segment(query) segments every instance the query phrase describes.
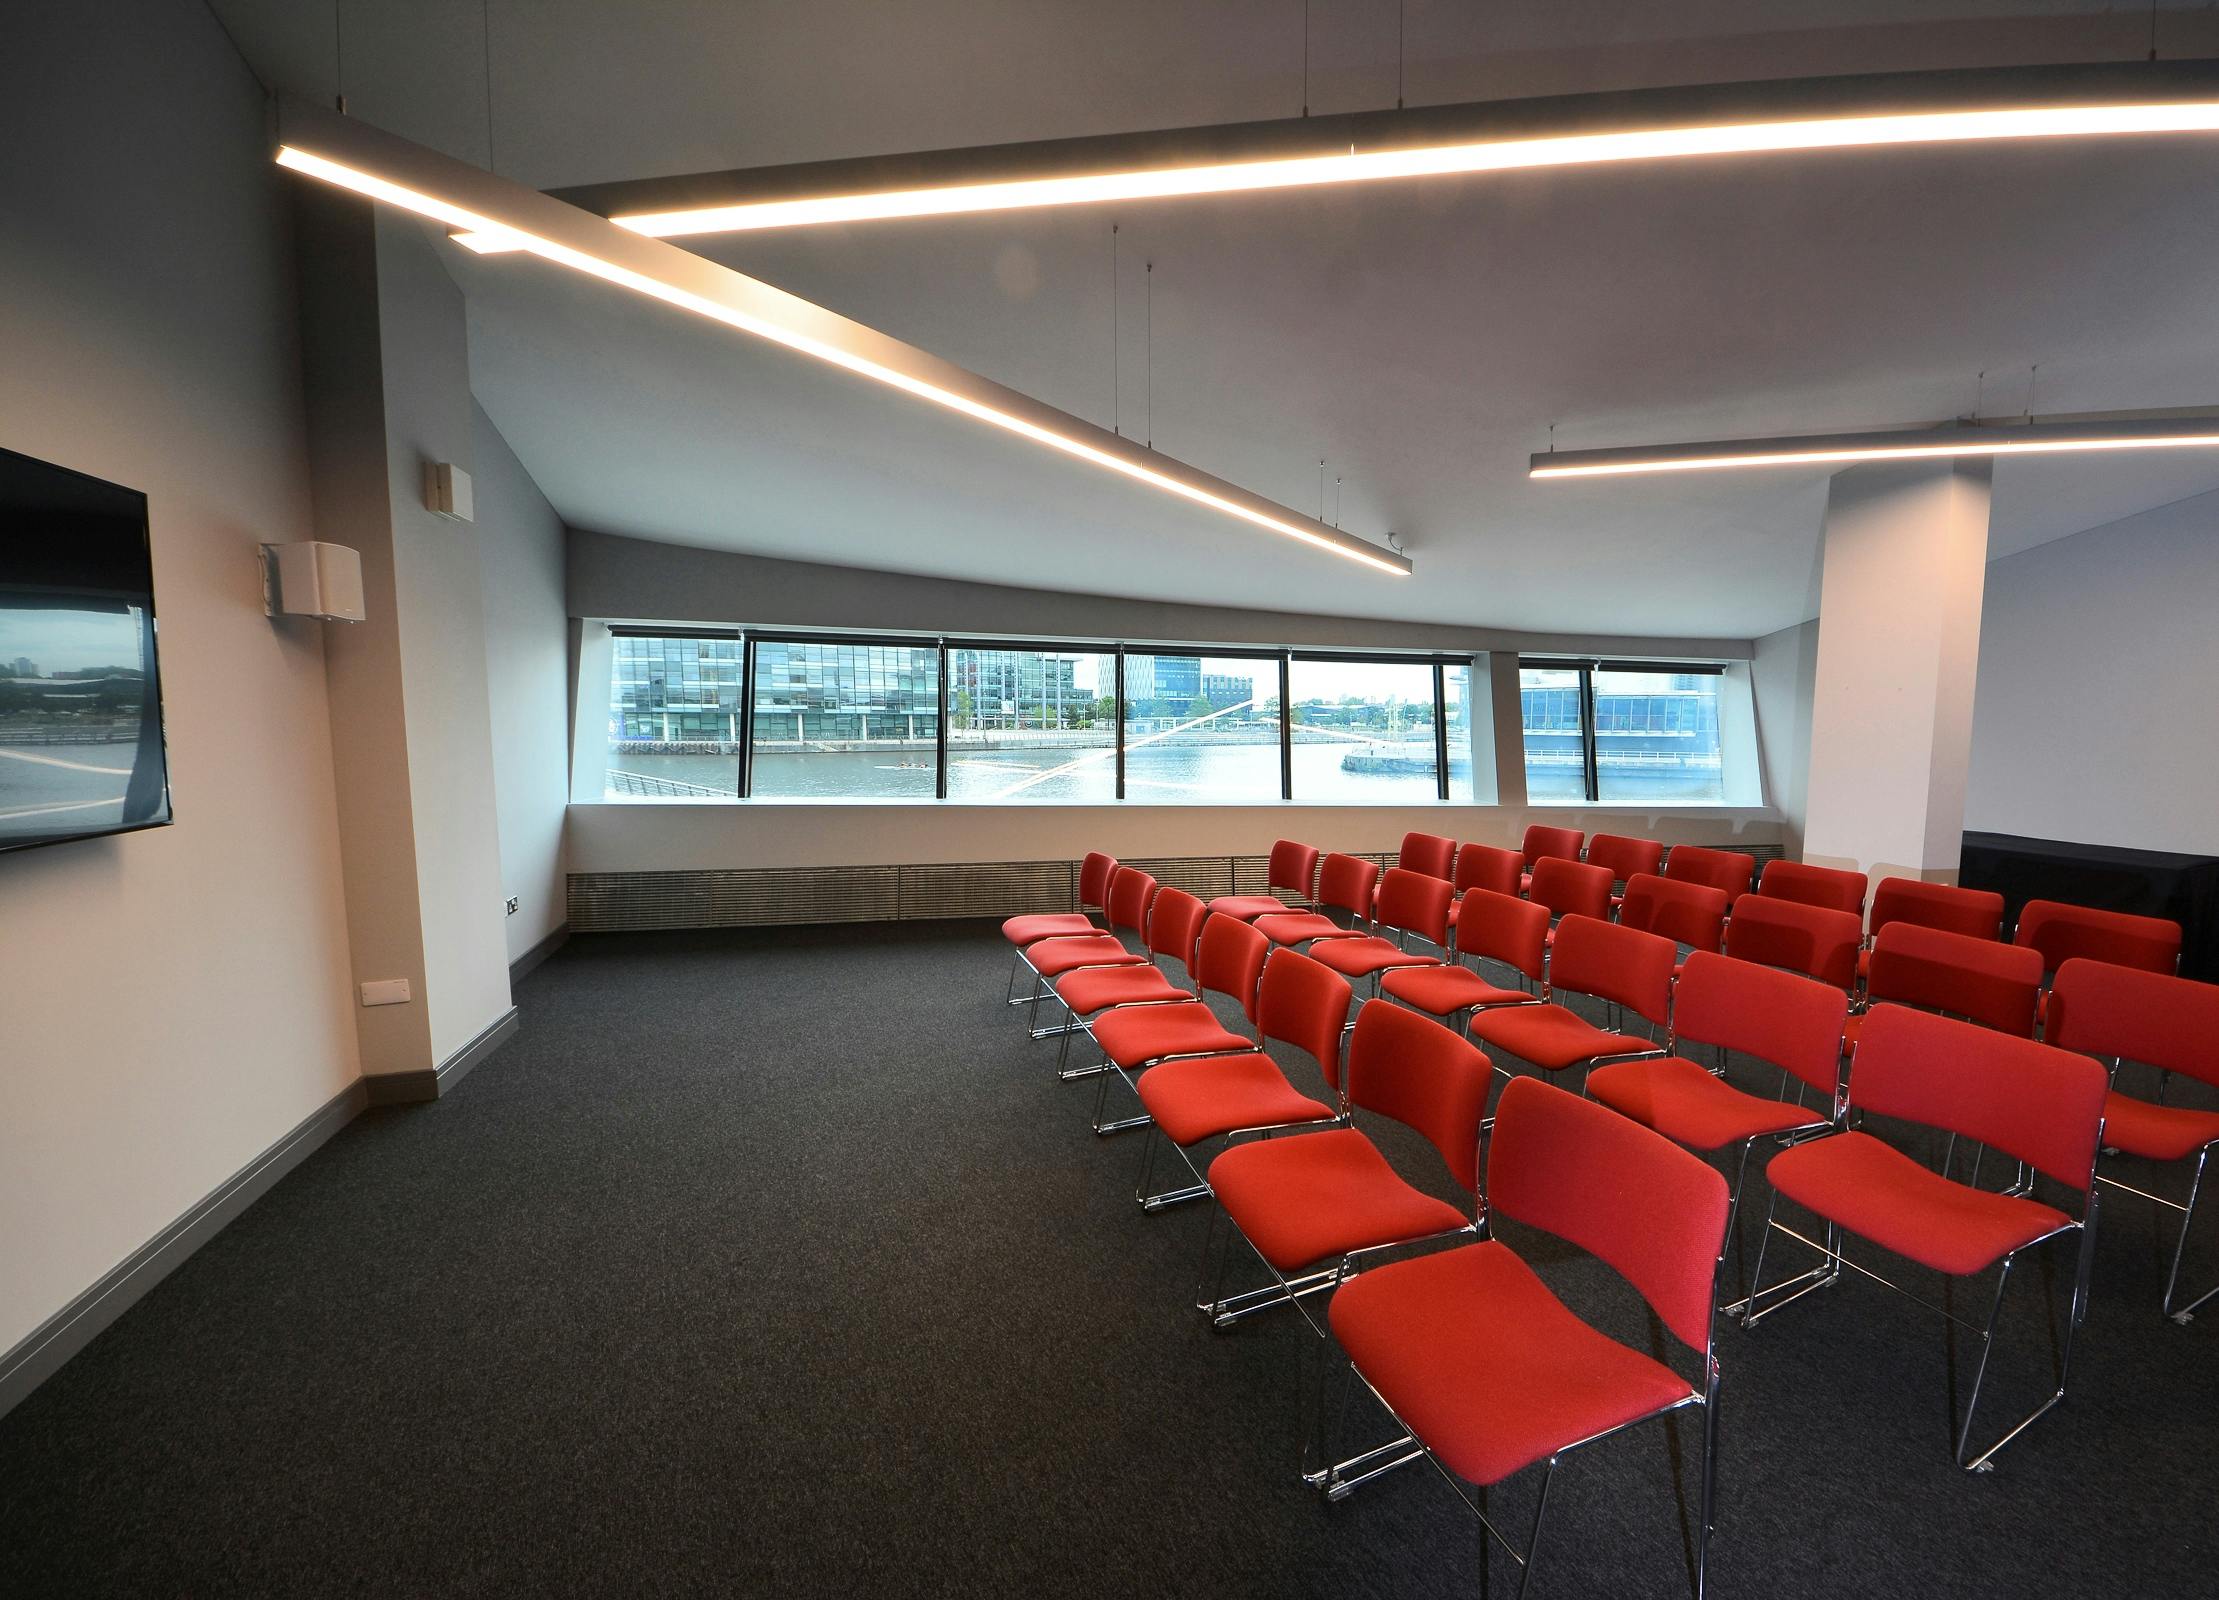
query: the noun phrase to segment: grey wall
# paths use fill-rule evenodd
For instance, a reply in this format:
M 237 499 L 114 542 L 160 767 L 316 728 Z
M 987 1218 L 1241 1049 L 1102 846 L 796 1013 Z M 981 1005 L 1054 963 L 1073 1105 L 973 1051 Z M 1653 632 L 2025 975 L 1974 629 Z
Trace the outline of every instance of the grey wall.
M 1988 567 L 1967 802 L 1968 829 L 2185 852 L 2219 853 L 2219 625 L 2219 493 L 2198 496 L 1997 561 Z
M 506 919 L 508 958 L 514 962 L 564 923 L 563 836 L 568 790 L 568 629 L 564 590 L 564 529 L 558 517 L 482 409 L 475 412 L 476 536 L 483 566 L 486 670 L 503 887 L 520 901 L 517 914 Z
M 0 1351 L 9 1347 L 350 1084 L 356 1075 L 321 627 L 275 626 L 262 615 L 256 543 L 306 537 L 311 521 L 287 200 L 266 151 L 263 95 L 204 8 L 168 0 L 112 0 L 105 5 L 10 7 L 0 43 L 0 444 L 148 492 L 176 826 L 0 858 Z
M 1766 794 L 1781 819 L 1783 851 L 1792 858 L 1801 858 L 1806 808 L 1806 789 L 1810 760 L 1810 728 L 1815 685 L 1819 622 L 1813 619 L 1755 640 L 1751 672 L 1759 746 Z

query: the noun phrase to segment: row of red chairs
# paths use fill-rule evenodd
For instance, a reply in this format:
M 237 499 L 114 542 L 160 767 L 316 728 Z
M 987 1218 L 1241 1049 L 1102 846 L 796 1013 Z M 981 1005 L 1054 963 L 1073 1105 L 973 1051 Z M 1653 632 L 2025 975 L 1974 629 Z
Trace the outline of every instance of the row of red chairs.
M 1767 1165 L 1772 1187 L 1823 1220 L 1815 1267 L 1768 1286 L 1760 1247 L 1750 1292 L 1727 1308 L 1750 1326 L 1849 1270 L 1878 1276 L 1843 1254 L 1847 1234 L 1954 1276 L 1997 1270 L 1997 1286 L 1955 1455 L 1976 1470 L 2062 1397 L 2065 1386 L 1973 1458 L 1972 1427 L 2004 1285 L 2021 1253 L 2055 1240 L 2080 1242 L 2070 1328 L 2085 1314 L 2097 1142 L 2156 1160 L 2197 1159 L 2163 1303 L 2171 1316 L 2180 1266 L 2219 1116 L 2125 1096 L 2109 1080 L 2129 1060 L 2219 1083 L 2219 988 L 2073 956 L 2058 971 L 2046 1043 L 1932 1011 L 1981 1012 L 1958 987 L 1933 988 L 1923 925 L 1910 924 L 1875 941 L 1872 1010 L 1851 1019 L 1849 987 L 1699 949 L 1683 964 L 1667 934 L 1571 912 L 1548 941 L 1548 906 L 1481 888 L 1450 904 L 1455 885 L 1403 868 L 1328 902 L 1367 920 L 1351 929 L 1299 907 L 1202 901 L 1093 857 L 1085 870 L 1112 931 L 1014 918 L 1008 929 L 1020 959 L 1069 1012 L 1063 1039 L 1083 1031 L 1102 1049 L 1104 1074 L 1130 1083 L 1145 1113 L 1099 1130 L 1144 1124 L 1178 1151 L 1194 1181 L 1141 1199 L 1149 1209 L 1207 1196 L 1272 1274 L 1266 1288 L 1203 1303 L 1217 1321 L 1331 1292 L 1328 1324 L 1352 1372 L 1405 1427 L 1397 1441 L 1328 1466 L 1321 1396 L 1304 1474 L 1335 1497 L 1402 1462 L 1429 1457 L 1455 1477 L 1484 1485 L 1541 1461 L 1545 1477 L 1570 1450 L 1689 1405 L 1705 1409 L 1697 1592 L 1715 1477 L 1713 1307 L 1750 1149 L 1767 1137 L 1788 1143 Z M 1697 1383 L 1584 1324 L 1489 1230 L 1504 1217 L 1551 1231 L 1613 1264 L 1702 1363 Z M 1922 1124 L 1999 1151 L 2080 1197 L 2076 1213 L 2034 1198 L 2032 1176 L 2000 1193 L 1933 1171 L 1855 1125 L 1866 1112 Z M 1407 1184 L 1352 1124 L 1356 1109 L 1407 1123 L 1432 1142 L 1460 1187 L 1482 1194 L 1469 1216 Z M 1481 1174 L 1481 1135 L 1493 1067 L 1465 1037 L 1409 1008 L 1468 1019 L 1471 1036 L 1554 1076 L 1579 1067 L 1590 1102 L 1518 1076 L 1504 1086 Z M 1463 964 L 1421 959 L 1379 929 L 1429 936 L 1448 954 L 1507 961 L 1539 990 L 1498 988 Z M 1596 1027 L 1560 1002 L 1575 993 L 1615 1004 L 1663 1030 L 1663 1043 Z M 1725 1080 L 1726 1051 L 1778 1068 L 1784 1090 L 1767 1099 Z M 1295 1088 L 1261 1046 L 1291 1044 L 1318 1064 L 1325 1098 Z M 1463 1247 L 1371 1267 L 1370 1256 L 1449 1233 L 1471 1236 Z M 1198 997 L 1215 992 L 1238 1004 L 1256 1039 L 1228 1030 Z M 1371 975 L 1402 1007 L 1374 998 L 1349 1022 L 1353 976 Z M 1738 1148 L 1735 1184 L 1686 1152 Z M 1177 962 L 1197 988 L 1175 985 L 1148 955 Z M 1722 1052 L 1716 1069 L 1677 1054 L 1699 1044 Z M 1762 1244 L 1792 1232 L 1769 1211 Z M 1200 1167 L 1197 1148 L 1219 1140 L 1227 1148 Z

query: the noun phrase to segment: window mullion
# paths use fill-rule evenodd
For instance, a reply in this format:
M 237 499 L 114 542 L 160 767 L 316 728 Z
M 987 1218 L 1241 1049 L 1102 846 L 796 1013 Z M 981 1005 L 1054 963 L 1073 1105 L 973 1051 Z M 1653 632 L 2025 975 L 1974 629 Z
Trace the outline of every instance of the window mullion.
M 1291 652 L 1282 651 L 1277 655 L 1280 711 L 1279 721 L 1282 801 L 1291 801 L 1293 797 L 1291 722 Z
M 1581 723 L 1584 786 L 1586 798 L 1591 804 L 1599 800 L 1598 748 L 1592 664 L 1584 663 L 1579 668 L 1580 719 Z

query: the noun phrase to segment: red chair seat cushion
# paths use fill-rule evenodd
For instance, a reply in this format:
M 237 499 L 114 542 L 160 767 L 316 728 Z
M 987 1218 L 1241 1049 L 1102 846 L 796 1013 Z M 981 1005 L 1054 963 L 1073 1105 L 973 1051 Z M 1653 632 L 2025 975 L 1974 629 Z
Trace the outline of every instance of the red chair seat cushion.
M 1313 953 L 1313 959 L 1347 977 L 1365 977 L 1392 969 L 1437 965 L 1439 958 L 1404 949 L 1389 939 L 1374 937 L 1322 940 Z
M 1258 917 L 1253 925 L 1277 945 L 1292 945 L 1314 940 L 1365 937 L 1363 929 L 1343 927 L 1321 913 L 1285 913 Z
M 1289 908 L 1278 897 L 1266 896 L 1219 896 L 1208 902 L 1208 911 L 1212 914 L 1228 915 L 1243 921 L 1252 921 L 1259 916 L 1288 912 Z
M 2157 1104 L 2112 1091 L 2105 1100 L 2103 1144 L 2145 1159 L 2166 1161 L 2183 1159 L 2219 1137 L 2219 1113 Z
M 1681 1144 L 1699 1150 L 1712 1150 L 1759 1135 L 1822 1125 L 1827 1113 L 1745 1093 L 1713 1075 L 1695 1062 L 1676 1057 L 1611 1064 L 1596 1068 L 1586 1081 L 1589 1097 Z
M 1151 964 L 1142 966 L 1079 969 L 1057 979 L 1054 985 L 1057 995 L 1076 1015 L 1084 1016 L 1114 1006 L 1163 1002 L 1192 1001 L 1193 995 Z
M 1328 1312 L 1332 1331 L 1363 1376 L 1450 1471 L 1475 1484 L 1492 1484 L 1572 1443 L 1687 1400 L 1691 1386 L 1661 1363 L 1600 1333 L 1571 1312 L 1505 1244 L 1488 1241 L 1360 1273 L 1335 1292 Z
M 1116 939 L 1107 935 L 1077 938 L 1055 938 L 1027 947 L 1023 958 L 1041 977 L 1052 979 L 1083 967 L 1147 965 L 1145 958 L 1128 950 Z
M 1100 1016 L 1089 1027 L 1095 1040 L 1109 1059 L 1129 1070 L 1143 1063 L 1171 1056 L 1251 1051 L 1256 1041 L 1228 1030 L 1208 1005 L 1197 1001 L 1184 1004 L 1125 1007 Z
M 1218 1200 L 1249 1241 L 1273 1267 L 1284 1273 L 1358 1249 L 1431 1236 L 1465 1226 L 1471 1219 L 1450 1204 L 1413 1188 L 1394 1171 L 1370 1140 L 1355 1129 L 1339 1128 L 1317 1133 L 1250 1142 L 1225 1150 L 1208 1166 L 1208 1181 Z
M 1004 938 L 1014 944 L 1028 945 L 1050 937 L 1084 935 L 1099 932 L 1098 926 L 1085 916 L 1077 913 L 1022 914 L 1005 920 L 1001 927 Z
M 1382 981 L 1383 992 L 1429 1014 L 1444 1017 L 1467 1007 L 1523 1004 L 1538 1001 L 1538 997 L 1525 991 L 1496 986 L 1465 966 L 1450 964 L 1389 971 Z
M 1295 1090 L 1270 1056 L 1254 1050 L 1244 1054 L 1173 1061 L 1146 1071 L 1135 1083 L 1139 1099 L 1164 1134 L 1181 1147 L 1240 1129 L 1329 1119 L 1334 1114 L 1328 1106 Z
M 1469 1028 L 1473 1038 L 1496 1046 L 1525 1061 L 1549 1071 L 1560 1071 L 1586 1061 L 1615 1056 L 1635 1055 L 1659 1049 L 1652 1041 L 1598 1029 L 1566 1008 L 1552 1004 L 1536 1004 L 1479 1012 Z
M 1983 1270 L 2008 1253 L 2067 1225 L 2071 1219 L 2053 1207 L 2025 1198 L 1977 1190 L 1939 1175 L 1877 1138 L 1856 1131 L 1818 1139 L 1783 1151 L 1768 1164 L 1768 1178 L 1782 1195 L 1901 1256 L 1954 1276 Z

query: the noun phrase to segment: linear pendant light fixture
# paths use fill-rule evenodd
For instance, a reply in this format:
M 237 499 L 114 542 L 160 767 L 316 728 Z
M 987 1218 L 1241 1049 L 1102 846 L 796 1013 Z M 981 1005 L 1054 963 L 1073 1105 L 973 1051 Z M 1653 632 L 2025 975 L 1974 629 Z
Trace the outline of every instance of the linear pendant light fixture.
M 1236 519 L 1392 576 L 1409 576 L 1411 561 L 1052 407 L 782 290 L 351 118 L 289 97 L 279 102 L 276 159 L 279 165 L 458 229 L 499 238 L 506 246 L 707 318 Z
M 2072 416 L 1960 422 L 1938 426 L 1873 432 L 1743 439 L 1654 446 L 1535 453 L 1529 459 L 1529 476 L 1537 480 L 1818 465 L 1835 468 L 1858 463 L 2088 452 L 2219 448 L 2219 408 L 2184 411 L 2091 413 Z
M 2194 60 L 1872 74 L 1493 101 L 823 162 L 561 190 L 561 197 L 645 235 L 670 237 L 1443 176 L 1723 156 L 1959 143 L 2219 132 L 2219 62 Z M 497 233 L 463 238 L 483 252 L 509 247 Z

